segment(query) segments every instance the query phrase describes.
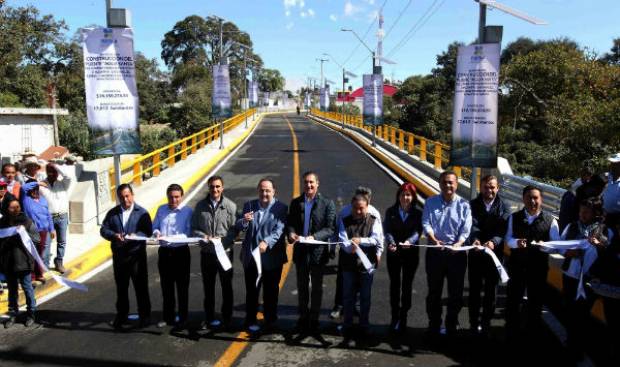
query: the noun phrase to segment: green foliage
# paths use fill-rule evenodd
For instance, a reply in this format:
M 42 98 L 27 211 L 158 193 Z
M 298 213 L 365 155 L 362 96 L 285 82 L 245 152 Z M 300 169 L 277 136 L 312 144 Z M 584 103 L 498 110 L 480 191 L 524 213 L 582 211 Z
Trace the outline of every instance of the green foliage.
M 279 71 L 274 69 L 261 69 L 258 75 L 259 88 L 262 91 L 272 92 L 282 90 L 285 84 L 285 78 L 281 75 Z
M 69 149 L 73 153 L 82 156 L 86 160 L 95 158 L 91 151 L 89 136 L 88 122 L 84 112 L 78 110 L 67 116 L 59 116 L 58 121 L 59 133 L 59 137 L 61 144 Z
M 165 125 L 143 125 L 140 129 L 140 135 L 142 150 L 143 152 L 148 153 L 165 146 L 171 143 L 177 139 L 177 135 L 175 131 L 169 127 Z
M 499 107 L 499 154 L 510 161 L 516 173 L 529 175 L 551 183 L 566 184 L 578 176 L 581 166 L 586 162 L 602 170 L 605 165 L 604 157 L 620 150 L 620 137 L 617 132 L 620 127 L 620 68 L 618 61 L 620 39 L 616 39 L 610 53 L 605 55 L 599 60 L 582 49 L 573 40 L 561 39 L 546 41 L 536 41 L 526 38 L 520 38 L 506 46 L 501 55 L 502 67 L 500 74 Z M 420 75 L 407 78 L 395 96 L 402 104 L 400 118 L 386 120 L 395 122 L 405 129 L 432 139 L 450 143 L 453 92 L 456 67 L 456 54 L 459 44 L 451 43 L 447 50 L 437 57 L 437 67 L 428 75 Z

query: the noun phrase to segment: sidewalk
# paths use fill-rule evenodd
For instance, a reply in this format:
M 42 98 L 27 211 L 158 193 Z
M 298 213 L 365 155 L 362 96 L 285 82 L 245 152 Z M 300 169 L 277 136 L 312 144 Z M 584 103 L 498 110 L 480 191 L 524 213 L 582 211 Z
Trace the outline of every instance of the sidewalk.
M 165 190 L 168 185 L 175 183 L 182 185 L 187 192 L 204 177 L 223 159 L 227 156 L 249 136 L 267 113 L 257 113 L 254 120 L 248 118 L 248 129 L 243 122 L 224 134 L 224 149 L 219 149 L 220 145 L 219 139 L 210 143 L 185 159 L 175 163 L 174 167 L 161 171 L 160 175 L 146 180 L 139 186 L 133 187 L 136 203 L 146 208 L 153 217 L 158 207 L 166 202 Z M 81 234 L 69 233 L 64 260 L 67 271 L 63 276 L 69 279 L 74 280 L 87 273 L 111 258 L 111 252 L 109 242 L 101 238 L 99 231 L 99 225 L 86 233 Z M 46 276 L 46 283 L 40 285 L 35 288 L 35 295 L 37 299 L 42 297 L 62 287 L 52 279 L 49 272 Z M 0 314 L 8 312 L 8 293 L 6 289 L 4 294 L 0 298 Z M 54 240 L 50 249 L 53 260 L 56 253 L 56 244 Z M 20 290 L 19 304 L 23 305 L 25 300 Z

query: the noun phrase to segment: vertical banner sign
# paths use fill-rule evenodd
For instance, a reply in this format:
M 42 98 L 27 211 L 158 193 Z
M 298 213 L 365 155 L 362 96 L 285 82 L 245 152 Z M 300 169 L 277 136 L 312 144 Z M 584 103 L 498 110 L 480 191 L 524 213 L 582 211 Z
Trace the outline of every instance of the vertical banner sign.
M 250 81 L 249 84 L 249 88 L 248 88 L 250 92 L 249 95 L 249 104 L 250 108 L 257 107 L 258 105 L 258 82 L 256 81 Z
M 310 108 L 311 104 L 311 97 L 309 92 L 307 92 L 305 96 L 305 108 L 308 109 Z
M 320 111 L 324 111 L 323 112 L 327 110 L 326 108 L 325 93 L 325 88 L 320 88 L 319 95 L 319 103 Z
M 135 74 L 133 43 L 133 31 L 129 28 L 90 28 L 81 30 L 84 62 L 86 104 L 87 114 L 91 135 L 92 148 L 96 155 L 126 154 L 141 153 L 140 137 L 138 127 L 139 105 Z
M 370 75 L 363 75 L 363 123 L 369 125 L 381 125 L 383 122 L 383 78 L 382 74 L 374 74 Z
M 270 93 L 268 92 L 264 92 L 263 95 L 263 105 L 267 107 L 269 107 L 270 101 Z
M 498 81 L 500 66 L 500 44 L 476 44 L 459 47 L 458 53 L 452 128 L 452 143 L 450 155 L 450 165 L 461 166 L 488 167 L 486 168 L 496 167 L 497 161 L 497 127 L 498 105 Z
M 215 118 L 227 118 L 232 117 L 232 115 L 230 85 L 230 81 L 228 65 L 213 65 L 213 84 L 212 107 L 212 113 Z

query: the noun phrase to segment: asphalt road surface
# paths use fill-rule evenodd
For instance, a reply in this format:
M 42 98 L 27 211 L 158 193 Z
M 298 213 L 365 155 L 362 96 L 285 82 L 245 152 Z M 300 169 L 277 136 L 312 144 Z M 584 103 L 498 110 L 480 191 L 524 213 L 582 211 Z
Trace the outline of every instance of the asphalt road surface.
M 131 329 L 124 333 L 115 332 L 108 323 L 114 318 L 115 289 L 111 266 L 87 281 L 89 293 L 68 291 L 41 305 L 37 314 L 39 325 L 26 329 L 20 323 L 9 329 L 0 329 L 0 366 L 210 366 L 214 364 L 244 366 L 431 366 L 534 365 L 567 366 L 566 353 L 548 332 L 529 336 L 518 344 L 508 345 L 504 344 L 503 321 L 500 308 L 493 324 L 492 336 L 488 341 L 468 337 L 467 308 L 461 312 L 462 334 L 455 339 L 442 339 L 434 343 L 428 343 L 424 336 L 427 320 L 425 311 L 426 279 L 422 260 L 415 277 L 412 308 L 409 313 L 409 329 L 406 336 L 396 340 L 389 338 L 387 330 L 390 316 L 389 301 L 389 282 L 384 259 L 376 274 L 373 282 L 371 316 L 372 338 L 366 343 L 348 348 L 338 346 L 342 340 L 336 327 L 338 323 L 327 318 L 333 304 L 335 286 L 335 260 L 331 262 L 324 283 L 324 294 L 321 321 L 322 340 L 310 337 L 296 342 L 289 334 L 297 319 L 297 295 L 294 266 L 289 273 L 280 293 L 278 331 L 247 343 L 239 333 L 244 317 L 244 284 L 241 264 L 236 250 L 234 265 L 234 331 L 214 333 L 198 330 L 203 319 L 202 304 L 203 297 L 198 248 L 192 247 L 189 330 L 176 332 L 168 328 L 160 329 L 153 325 L 145 329 Z M 217 173 L 225 179 L 225 194 L 240 206 L 245 201 L 256 197 L 256 185 L 260 177 L 273 177 L 277 185 L 277 198 L 289 204 L 293 191 L 293 139 L 287 120 L 291 123 L 298 141 L 299 171 L 316 170 L 320 176 L 320 192 L 336 201 L 338 208 L 349 201 L 356 186 L 363 185 L 373 189 L 372 203 L 383 213 L 394 202 L 397 183 L 353 144 L 338 134 L 303 117 L 292 115 L 273 115 L 266 117 L 246 143 Z M 157 267 L 157 249 L 150 247 L 148 256 L 150 294 L 153 307 L 152 322 L 156 323 L 161 317 L 162 300 Z M 187 204 L 192 207 L 206 195 L 206 186 Z M 130 289 L 131 310 L 135 313 L 135 299 Z M 219 288 L 216 288 L 216 311 L 220 306 Z M 223 355 L 229 356 L 228 360 L 220 360 Z

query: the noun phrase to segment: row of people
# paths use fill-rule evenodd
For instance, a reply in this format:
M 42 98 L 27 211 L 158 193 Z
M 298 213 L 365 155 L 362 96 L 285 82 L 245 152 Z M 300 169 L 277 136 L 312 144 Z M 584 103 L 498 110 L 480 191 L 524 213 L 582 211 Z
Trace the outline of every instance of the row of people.
M 334 203 L 319 193 L 319 179 L 316 173 L 308 172 L 303 175 L 304 194 L 294 199 L 289 207 L 275 198 L 275 183 L 269 179 L 260 179 L 258 186 L 258 198 L 244 204 L 241 216 L 237 220 L 235 203 L 224 196 L 224 180 L 217 175 L 208 179 L 209 193 L 193 210 L 181 205 L 184 190 L 177 184 L 167 188 L 168 203 L 159 208 L 152 224 L 148 211 L 134 203 L 132 186 L 120 185 L 116 191 L 121 204 L 108 212 L 101 228 L 101 235 L 111 241 L 117 294 L 115 328 L 122 329 L 129 311 L 128 287 L 131 279 L 136 292 L 141 327 L 150 324 L 150 311 L 145 241 L 132 239 L 130 235 L 165 237 L 181 235 L 201 238 L 201 262 L 204 290 L 205 327 L 229 326 L 232 315 L 232 269 L 224 266 L 217 255 L 219 243 L 232 262 L 234 240 L 238 232 L 245 232 L 241 250 L 241 260 L 244 268 L 246 289 L 246 327 L 253 333 L 260 331 L 256 318 L 259 290 L 263 287 L 265 327 L 272 327 L 277 320 L 278 293 L 283 264 L 287 261 L 286 242 L 294 244 L 293 260 L 296 265 L 300 316 L 297 325 L 299 332 L 316 331 L 322 299 L 322 281 L 330 250 L 326 242 L 335 237 L 340 244 L 338 292 L 344 307 L 345 334 L 350 337 L 357 293 L 360 299 L 360 327 L 367 332 L 374 269 L 379 265 L 385 247 L 390 278 L 391 330 L 406 331 L 408 309 L 411 305 L 411 286 L 419 260 L 419 239 L 424 233 L 432 246 L 426 250 L 426 271 L 428 287 L 426 302 L 430 335 L 438 335 L 442 322 L 441 296 L 445 278 L 448 283 L 448 303 L 445 326 L 448 335 L 457 331 L 459 312 L 463 305 L 463 286 L 468 257 L 470 290 L 469 305 L 471 331 L 487 333 L 494 313 L 495 293 L 499 278 L 495 263 L 480 250 L 488 247 L 501 259 L 505 242 L 510 249 L 507 312 L 507 327 L 510 335 L 518 331 L 521 305 L 526 288 L 528 293 L 528 327 L 539 326 L 548 266 L 547 253 L 530 243 L 560 239 L 557 223 L 550 214 L 542 210 L 542 192 L 533 186 L 523 189 L 524 209 L 511 214 L 500 196 L 497 177 L 489 176 L 482 179 L 480 196 L 471 203 L 457 196 L 458 178 L 453 172 L 445 171 L 439 178 L 441 194 L 427 199 L 422 212 L 416 208 L 416 188 L 408 182 L 398 189 L 395 204 L 387 210 L 383 224 L 377 210 L 370 205 L 369 190 L 358 189 L 349 205 L 337 216 Z M 162 239 L 159 251 L 159 266 L 164 304 L 164 318 L 159 326 L 175 323 L 175 288 L 179 305 L 179 327 L 187 321 L 190 254 L 188 246 L 170 246 Z M 615 247 L 598 237 L 586 236 L 597 250 L 602 250 L 597 267 L 610 279 Z M 222 321 L 214 316 L 215 278 L 218 273 L 222 284 Z M 562 237 L 568 239 L 583 233 L 575 229 L 585 225 L 576 223 Z M 480 246 L 468 253 L 456 249 L 467 243 Z M 609 323 L 617 319 L 611 307 L 606 307 Z M 373 270 L 363 266 L 363 256 L 370 260 Z M 567 253 L 567 259 L 576 255 Z

